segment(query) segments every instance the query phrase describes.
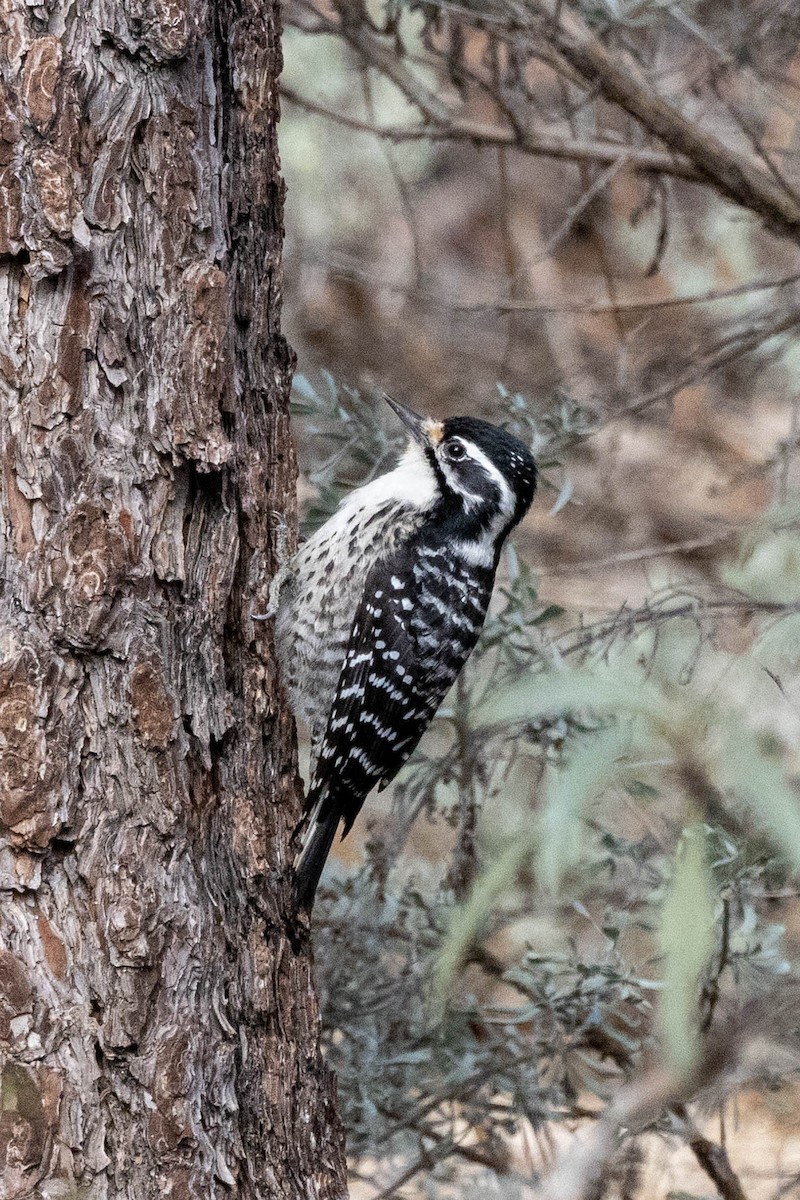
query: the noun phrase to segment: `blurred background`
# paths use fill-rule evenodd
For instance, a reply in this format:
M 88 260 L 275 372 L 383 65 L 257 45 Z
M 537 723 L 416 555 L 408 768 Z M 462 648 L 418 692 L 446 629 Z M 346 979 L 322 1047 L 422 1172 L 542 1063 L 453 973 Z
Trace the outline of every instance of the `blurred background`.
M 800 944 L 796 873 L 800 865 L 800 502 L 800 336 L 800 11 L 788 0 L 720 4 L 603 0 L 577 4 L 468 0 L 464 4 L 288 0 L 280 150 L 287 184 L 284 327 L 299 359 L 294 398 L 303 519 L 313 529 L 349 488 L 390 467 L 402 440 L 379 390 L 435 417 L 469 412 L 506 425 L 532 445 L 541 466 L 540 494 L 503 563 L 491 617 L 476 657 L 410 764 L 387 793 L 373 798 L 327 873 L 315 915 L 317 975 L 345 1112 L 355 1197 L 513 1195 L 756 1198 L 800 1194 L 799 1017 L 794 984 Z

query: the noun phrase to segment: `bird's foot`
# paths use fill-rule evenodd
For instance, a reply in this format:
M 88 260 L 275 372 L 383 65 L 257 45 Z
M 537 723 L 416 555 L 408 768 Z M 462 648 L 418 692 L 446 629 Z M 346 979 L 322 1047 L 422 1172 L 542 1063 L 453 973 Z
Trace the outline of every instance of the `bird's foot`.
M 290 533 L 290 527 L 285 517 L 275 510 L 270 516 L 275 530 L 275 542 L 274 553 L 278 568 L 270 582 L 267 609 L 265 613 L 252 615 L 254 620 L 271 620 L 277 615 L 282 589 L 291 574 L 290 563 L 293 556 L 289 549 Z

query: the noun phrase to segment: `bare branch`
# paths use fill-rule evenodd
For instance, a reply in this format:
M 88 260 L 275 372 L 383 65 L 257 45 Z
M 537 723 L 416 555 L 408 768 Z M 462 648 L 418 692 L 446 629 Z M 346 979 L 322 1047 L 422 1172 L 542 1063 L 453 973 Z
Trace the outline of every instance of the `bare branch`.
M 762 319 L 725 337 L 709 350 L 699 356 L 682 372 L 650 392 L 628 403 L 609 415 L 612 420 L 639 413 L 659 402 L 670 399 L 681 389 L 697 382 L 711 373 L 729 365 L 745 355 L 759 348 L 767 341 L 800 325 L 800 309 L 794 307 L 781 313 L 770 319 Z
M 581 652 L 604 640 L 634 635 L 641 627 L 678 619 L 692 619 L 700 622 L 703 618 L 730 614 L 787 616 L 800 613 L 800 602 L 788 603 L 755 600 L 740 594 L 731 597 L 714 600 L 706 600 L 699 596 L 692 596 L 683 603 L 661 606 L 646 604 L 636 609 L 629 609 L 626 604 L 610 615 L 580 628 L 574 628 L 555 638 L 560 655 L 565 656 Z
M 520 134 L 512 128 L 462 119 L 447 109 L 441 110 L 436 124 L 381 126 L 343 114 L 301 95 L 287 85 L 282 85 L 281 92 L 283 98 L 302 107 L 307 111 L 334 121 L 350 130 L 374 135 L 395 143 L 427 141 L 468 141 L 480 146 L 512 147 L 532 156 L 574 162 L 593 163 L 605 166 L 624 165 L 633 172 L 667 174 L 690 181 L 700 182 L 700 175 L 692 165 L 676 156 L 662 151 L 631 147 L 602 140 L 575 140 L 525 132 Z M 428 118 L 432 115 L 418 101 L 415 88 L 406 89 L 394 78 L 404 94 Z
M 542 302 L 519 300 L 502 300 L 463 304 L 450 303 L 449 307 L 460 312 L 496 312 L 501 314 L 510 311 L 521 311 L 533 313 L 570 313 L 584 315 L 609 315 L 629 312 L 633 313 L 672 308 L 695 304 L 713 303 L 757 292 L 782 288 L 800 282 L 800 273 L 795 272 L 779 279 L 759 281 L 726 289 L 712 289 L 693 295 L 668 297 L 659 299 L 620 301 L 613 304 L 588 300 L 569 302 Z M 437 304 L 446 302 L 437 297 Z
M 677 1104 L 673 1109 L 685 1128 L 688 1144 L 698 1163 L 715 1186 L 723 1200 L 748 1200 L 737 1175 L 733 1169 L 725 1148 L 710 1140 L 700 1132 L 692 1120 L 684 1104 Z
M 367 132 L 396 143 L 428 139 L 470 141 L 478 145 L 508 146 L 530 155 L 580 163 L 593 163 L 607 167 L 622 163 L 637 173 L 656 173 L 708 184 L 732 201 L 757 214 L 772 231 L 800 242 L 800 193 L 781 175 L 759 143 L 755 150 L 769 166 L 765 170 L 756 161 L 729 146 L 698 121 L 687 116 L 658 93 L 650 80 L 643 77 L 622 53 L 610 52 L 577 12 L 556 0 L 533 0 L 532 7 L 540 20 L 532 24 L 529 7 L 504 0 L 505 11 L 481 14 L 481 24 L 495 25 L 496 34 L 516 46 L 524 46 L 554 70 L 568 71 L 582 85 L 618 105 L 670 148 L 666 151 L 596 139 L 585 140 L 544 135 L 516 116 L 507 124 L 485 123 L 464 118 L 431 89 L 393 42 L 363 21 L 349 20 L 340 12 L 334 17 L 315 8 L 308 0 L 297 0 L 305 15 L 300 22 L 306 29 L 342 36 L 360 55 L 363 61 L 389 78 L 425 119 L 422 125 L 381 126 L 341 114 L 284 87 L 285 98 L 356 131 Z M 449 12 L 455 6 L 441 5 Z
M 615 314 L 640 313 L 697 304 L 713 303 L 760 292 L 780 289 L 800 282 L 800 271 L 774 280 L 762 280 L 729 288 L 717 288 L 690 295 L 616 302 L 612 304 L 588 299 L 575 301 L 498 299 L 487 301 L 460 303 L 434 291 L 414 289 L 400 282 L 393 282 L 356 264 L 315 257 L 306 260 L 327 267 L 333 275 L 355 280 L 394 293 L 402 293 L 417 300 L 460 313 L 495 313 L 499 315 L 516 311 L 533 314 L 566 314 L 606 316 Z
M 619 105 L 675 152 L 689 159 L 700 176 L 730 199 L 759 215 L 773 232 L 800 240 L 800 198 L 748 159 L 727 146 L 710 132 L 686 117 L 657 93 L 651 83 L 643 80 L 617 56 L 612 55 L 578 15 L 567 9 L 565 4 L 542 0 L 534 0 L 534 7 L 544 16 L 543 33 L 553 47 L 589 83 L 597 86 L 606 99 Z
M 359 51 L 366 61 L 391 80 L 428 121 L 445 126 L 451 119 L 450 110 L 437 94 L 429 89 L 416 73 L 408 67 L 393 45 L 386 44 L 384 39 L 372 32 L 366 25 L 342 20 L 338 23 L 331 22 L 331 32 L 337 32 Z
M 549 569 L 539 569 L 538 574 L 544 577 L 565 576 L 586 573 L 593 573 L 599 570 L 614 569 L 622 564 L 650 560 L 676 554 L 688 553 L 698 549 L 721 545 L 736 537 L 740 531 L 736 530 L 728 530 L 722 533 L 691 539 L 681 542 L 626 551 L 604 558 L 586 560 L 573 563 L 565 562 L 559 566 Z

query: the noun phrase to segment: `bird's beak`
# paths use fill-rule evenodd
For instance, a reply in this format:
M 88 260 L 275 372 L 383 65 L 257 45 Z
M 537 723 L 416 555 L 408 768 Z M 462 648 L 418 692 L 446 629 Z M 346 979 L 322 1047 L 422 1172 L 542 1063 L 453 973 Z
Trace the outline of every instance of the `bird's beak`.
M 423 445 L 436 444 L 442 439 L 442 424 L 429 418 L 424 418 L 384 393 L 384 399 L 407 428 L 414 440 Z

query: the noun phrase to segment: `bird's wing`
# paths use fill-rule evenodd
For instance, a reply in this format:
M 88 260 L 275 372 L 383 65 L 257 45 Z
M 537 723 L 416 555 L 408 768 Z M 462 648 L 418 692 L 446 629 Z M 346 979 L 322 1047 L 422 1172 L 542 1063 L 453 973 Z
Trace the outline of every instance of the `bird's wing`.
M 493 571 L 467 563 L 448 547 L 425 548 L 411 542 L 380 562 L 370 571 L 351 629 L 348 646 L 309 793 L 309 804 L 325 794 L 324 806 L 339 806 L 348 832 L 367 794 L 376 784 L 390 781 L 412 752 L 477 641 L 491 594 Z

